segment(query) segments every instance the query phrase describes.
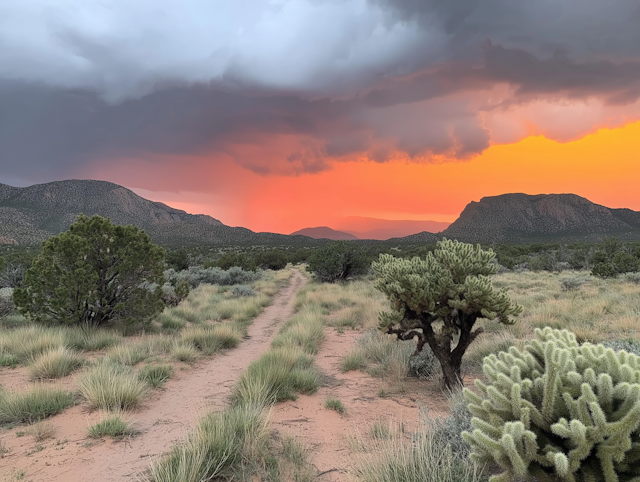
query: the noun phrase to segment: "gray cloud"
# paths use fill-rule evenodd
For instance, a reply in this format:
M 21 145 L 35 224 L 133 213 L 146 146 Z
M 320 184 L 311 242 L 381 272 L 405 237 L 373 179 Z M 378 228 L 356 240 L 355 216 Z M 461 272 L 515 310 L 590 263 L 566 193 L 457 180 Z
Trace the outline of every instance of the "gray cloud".
M 364 155 L 383 163 L 398 152 L 420 162 L 433 156 L 467 158 L 489 147 L 490 133 L 479 117 L 484 112 L 541 98 L 579 100 L 596 97 L 608 104 L 629 104 L 640 98 L 640 5 L 637 0 L 540 0 L 532 3 L 509 0 L 311 0 L 271 2 L 264 0 L 221 1 L 107 0 L 99 2 L 75 0 L 16 2 L 0 0 L 0 177 L 68 177 L 86 164 L 119 158 L 218 154 L 262 174 L 314 172 L 329 168 L 328 158 L 347 159 Z M 236 147 L 290 136 L 300 139 L 279 151 L 279 162 Z M 488 93 L 499 83 L 509 86 L 509 96 L 490 102 Z

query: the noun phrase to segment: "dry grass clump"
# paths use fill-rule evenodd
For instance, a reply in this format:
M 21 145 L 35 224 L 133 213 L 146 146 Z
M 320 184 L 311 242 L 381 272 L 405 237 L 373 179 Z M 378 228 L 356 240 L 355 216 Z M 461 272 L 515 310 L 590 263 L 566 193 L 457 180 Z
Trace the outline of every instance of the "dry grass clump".
M 130 367 L 111 362 L 102 362 L 87 371 L 78 381 L 78 388 L 81 395 L 89 402 L 92 407 L 104 410 L 117 411 L 134 409 L 138 407 L 149 392 L 148 384 L 139 379 L 134 370 Z
M 49 379 L 61 378 L 68 375 L 83 365 L 86 361 L 77 353 L 64 347 L 59 347 L 43 353 L 36 358 L 28 367 L 29 375 L 32 380 Z
M 312 307 L 310 308 L 303 308 L 290 319 L 284 323 L 279 333 L 272 343 L 272 347 L 276 348 L 286 346 L 299 347 L 307 353 L 312 354 L 316 354 L 320 344 L 324 338 L 324 317 L 319 309 Z
M 451 446 L 436 438 L 427 425 L 421 425 L 417 432 L 409 436 L 405 434 L 400 430 L 392 430 L 385 427 L 384 433 L 380 432 L 368 439 L 360 438 L 359 445 L 365 453 L 360 459 L 354 471 L 356 478 L 364 482 L 395 482 L 399 481 L 408 482 L 480 482 L 483 478 L 481 472 L 469 463 L 468 459 L 459 456 L 452 451 Z
M 372 376 L 383 377 L 389 377 L 399 380 L 405 379 L 409 372 L 409 361 L 412 354 L 415 350 L 415 342 L 401 342 L 376 330 L 369 330 L 359 337 L 354 348 L 341 359 L 340 366 L 342 371 L 360 370 L 369 372 Z M 430 350 L 426 346 L 424 350 Z
M 190 364 L 195 362 L 200 355 L 200 353 L 197 349 L 192 343 L 176 340 L 173 344 L 170 353 L 172 358 L 178 361 L 184 362 Z
M 33 359 L 42 353 L 66 346 L 66 339 L 64 330 L 51 328 L 38 325 L 31 325 L 19 328 L 0 333 L 0 352 L 12 354 L 19 359 L 21 363 L 27 362 Z
M 128 435 L 132 435 L 135 433 L 132 428 L 133 424 L 121 415 L 122 414 L 111 414 L 104 417 L 99 421 L 88 428 L 88 433 L 91 438 L 99 438 L 107 436 L 115 438 L 120 438 Z
M 50 422 L 39 422 L 27 428 L 26 433 L 34 438 L 36 442 L 40 442 L 49 439 L 54 438 L 57 430 L 56 426 Z
M 26 392 L 8 392 L 0 389 L 0 424 L 22 422 L 32 423 L 46 418 L 52 415 L 59 413 L 68 407 L 74 404 L 75 398 L 72 393 L 56 388 L 38 384 Z
M 206 355 L 210 355 L 224 348 L 233 348 L 239 344 L 241 339 L 244 334 L 239 328 L 231 324 L 221 324 L 196 326 L 185 329 L 181 334 L 181 340 L 183 343 L 190 344 Z

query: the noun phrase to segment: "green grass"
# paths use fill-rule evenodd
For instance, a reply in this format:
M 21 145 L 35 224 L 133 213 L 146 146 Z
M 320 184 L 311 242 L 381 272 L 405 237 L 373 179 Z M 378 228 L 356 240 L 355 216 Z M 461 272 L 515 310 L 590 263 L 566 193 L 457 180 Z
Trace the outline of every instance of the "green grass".
M 323 315 L 319 310 L 309 309 L 303 309 L 286 322 L 285 322 L 280 331 L 272 343 L 272 347 L 276 348 L 283 347 L 298 347 L 308 354 L 316 354 L 320 345 L 324 338 L 324 328 Z
M 346 409 L 343 403 L 338 399 L 332 398 L 328 398 L 325 402 L 324 406 L 326 409 L 333 410 L 337 412 L 342 415 L 346 413 Z
M 16 355 L 9 353 L 0 353 L 0 367 L 15 367 L 19 364 L 20 360 Z
M 196 326 L 185 329 L 181 334 L 181 341 L 187 344 L 191 344 L 205 355 L 211 355 L 222 349 L 229 348 L 233 348 L 239 344 L 243 335 L 238 328 L 226 323 L 222 324 Z
M 88 433 L 91 438 L 99 438 L 107 436 L 118 438 L 133 434 L 132 423 L 124 419 L 119 415 L 112 415 L 104 418 L 88 428 Z
M 148 365 L 141 368 L 138 373 L 139 379 L 147 383 L 154 388 L 157 388 L 164 384 L 169 378 L 173 371 L 173 367 L 170 365 Z
M 276 402 L 291 399 L 296 400 L 296 393 L 311 394 L 318 390 L 320 377 L 317 371 L 313 366 L 313 357 L 297 347 L 282 347 L 272 349 L 264 354 L 261 358 L 251 363 L 246 371 L 240 378 L 234 389 L 233 397 L 235 402 L 241 404 L 260 396 L 255 394 L 256 390 L 263 392 L 263 397 L 268 400 L 272 400 Z
M 43 353 L 36 358 L 28 367 L 29 375 L 32 380 L 53 379 L 67 376 L 80 367 L 85 363 L 85 359 L 78 354 L 64 347 L 60 347 Z
M 78 388 L 81 395 L 89 402 L 92 407 L 110 411 L 128 410 L 137 408 L 148 394 L 149 390 L 147 383 L 139 379 L 134 370 L 129 367 L 110 362 L 102 362 L 87 371 L 78 381 Z
M 25 392 L 13 392 L 0 391 L 0 424 L 16 423 L 21 422 L 32 423 L 46 418 L 61 412 L 68 407 L 74 404 L 75 398 L 72 393 L 57 388 L 53 388 L 38 384 L 32 388 Z
M 171 349 L 170 353 L 172 358 L 178 361 L 189 363 L 194 363 L 201 354 L 193 344 L 189 342 L 175 341 Z
M 270 432 L 267 415 L 262 406 L 250 405 L 240 405 L 219 413 L 212 413 L 202 419 L 198 427 L 183 444 L 176 445 L 167 457 L 151 466 L 148 477 L 149 482 L 197 482 L 220 479 L 233 479 L 233 475 L 244 465 L 255 459 L 265 452 L 269 440 Z

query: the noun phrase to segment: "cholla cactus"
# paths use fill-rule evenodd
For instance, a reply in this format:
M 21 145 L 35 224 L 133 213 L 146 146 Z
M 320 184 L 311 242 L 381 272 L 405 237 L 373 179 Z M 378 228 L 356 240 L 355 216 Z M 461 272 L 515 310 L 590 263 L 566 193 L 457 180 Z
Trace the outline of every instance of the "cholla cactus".
M 391 311 L 380 315 L 381 322 L 379 328 L 389 334 L 395 334 L 401 340 L 417 339 L 416 355 L 427 343 L 441 366 L 445 383 L 451 390 L 461 385 L 460 370 L 463 356 L 469 346 L 484 330 L 475 323 L 480 319 L 496 319 L 505 324 L 513 323 L 511 317 L 520 315 L 521 307 L 510 300 L 506 289 L 494 290 L 489 276 L 497 273 L 498 267 L 493 261 L 495 256 L 493 250 L 484 250 L 478 246 L 444 239 L 438 243 L 438 248 L 424 258 L 400 259 L 387 254 L 381 254 L 379 260 L 371 265 L 377 276 L 375 287 L 387 295 L 390 301 Z
M 492 477 L 491 482 L 508 482 L 517 477 L 526 478 L 536 477 L 539 481 L 592 482 L 640 482 L 640 357 L 623 351 L 616 352 L 601 345 L 578 344 L 574 335 L 567 330 L 536 329 L 537 339 L 527 344 L 522 351 L 515 348 L 485 358 L 483 370 L 490 383 L 475 382 L 481 396 L 465 389 L 464 394 L 473 415 L 473 433 L 464 432 L 463 436 L 472 447 L 472 457 L 477 463 L 496 462 L 503 470 L 502 474 Z

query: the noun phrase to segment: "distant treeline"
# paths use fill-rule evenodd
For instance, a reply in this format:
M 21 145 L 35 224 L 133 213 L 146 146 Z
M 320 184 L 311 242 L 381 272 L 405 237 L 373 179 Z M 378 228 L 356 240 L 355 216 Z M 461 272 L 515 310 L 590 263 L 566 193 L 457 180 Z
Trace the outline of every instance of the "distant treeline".
M 569 243 L 503 244 L 483 244 L 483 249 L 491 248 L 496 254 L 496 261 L 506 270 L 558 271 L 569 270 L 586 270 L 603 277 L 612 276 L 621 273 L 640 271 L 640 242 L 623 242 L 615 238 L 608 238 L 599 243 Z M 280 270 L 288 264 L 306 263 L 320 247 L 270 246 L 235 246 L 204 245 L 183 247 L 167 246 L 166 266 L 179 271 L 194 266 L 227 268 L 238 265 L 246 270 L 269 269 Z M 39 247 L 26 247 L 11 245 L 0 245 L 0 272 L 0 287 L 19 285 L 24 272 L 28 269 L 39 251 Z M 366 241 L 347 241 L 371 262 L 383 252 L 397 257 L 410 258 L 416 256 L 424 257 L 427 253 L 437 248 L 435 244 L 416 245 Z

